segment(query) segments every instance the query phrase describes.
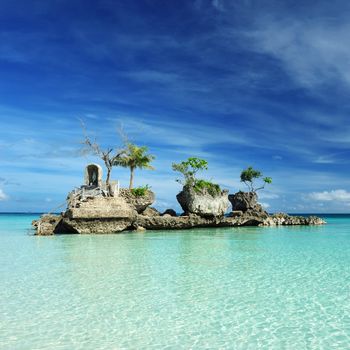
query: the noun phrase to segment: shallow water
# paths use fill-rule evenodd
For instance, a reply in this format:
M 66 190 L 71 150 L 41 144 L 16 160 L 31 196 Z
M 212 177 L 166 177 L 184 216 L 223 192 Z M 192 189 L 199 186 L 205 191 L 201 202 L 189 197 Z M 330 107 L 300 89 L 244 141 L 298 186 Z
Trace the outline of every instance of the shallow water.
M 32 215 L 1 215 L 0 220 L 0 349 L 247 349 L 350 349 L 350 217 L 338 216 L 327 218 L 329 225 L 320 227 L 246 228 L 203 229 L 180 231 L 149 231 L 142 233 L 111 235 L 65 235 L 49 237 L 36 237 L 28 235 L 31 220 L 37 217 Z

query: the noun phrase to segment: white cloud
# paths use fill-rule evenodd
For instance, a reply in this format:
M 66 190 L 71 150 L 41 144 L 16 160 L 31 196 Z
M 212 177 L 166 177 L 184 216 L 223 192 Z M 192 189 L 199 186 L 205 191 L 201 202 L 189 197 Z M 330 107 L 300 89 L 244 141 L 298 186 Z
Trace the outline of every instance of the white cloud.
M 4 200 L 8 199 L 8 197 L 1 188 L 0 190 L 0 201 L 4 201 Z
M 259 204 L 263 205 L 261 206 L 264 207 L 266 209 L 270 207 L 270 204 L 269 203 L 265 203 L 263 202 Z
M 309 198 L 316 201 L 333 201 L 346 202 L 350 202 L 350 192 L 347 191 L 343 189 L 338 189 L 336 190 L 327 191 L 319 192 L 314 192 L 309 194 Z
M 154 120 L 150 118 L 141 120 L 134 117 L 126 116 L 120 116 L 117 118 L 109 118 L 110 121 L 114 123 L 118 121 L 125 125 L 125 129 L 127 133 L 143 140 L 154 140 L 154 139 L 167 145 L 180 146 L 183 148 L 197 149 L 211 144 L 224 143 L 222 142 L 233 144 L 248 145 L 251 141 L 245 136 L 235 131 L 229 130 L 225 130 L 214 125 L 205 125 L 204 123 L 193 127 L 193 125 L 182 120 L 176 121 L 166 121 Z
M 332 164 L 336 162 L 334 160 L 329 157 L 331 156 L 320 156 L 316 158 L 313 162 L 319 164 Z
M 221 11 L 225 10 L 224 9 L 224 7 L 222 1 L 218 0 L 212 0 L 212 6 L 218 10 Z
M 270 16 L 264 18 L 258 22 L 257 30 L 248 34 L 254 41 L 254 46 L 257 51 L 263 52 L 271 55 L 278 59 L 284 66 L 289 75 L 299 83 L 306 87 L 322 86 L 323 83 L 327 83 L 331 80 L 338 80 L 350 85 L 350 49 L 347 44 L 348 40 L 349 26 L 348 22 L 306 21 L 291 19 L 277 19 Z
M 283 157 L 279 155 L 275 155 L 274 154 L 273 159 L 278 160 L 282 160 L 283 158 Z
M 259 194 L 259 198 L 262 199 L 278 199 L 279 197 L 279 195 L 274 193 L 268 192 L 262 192 L 260 193 Z

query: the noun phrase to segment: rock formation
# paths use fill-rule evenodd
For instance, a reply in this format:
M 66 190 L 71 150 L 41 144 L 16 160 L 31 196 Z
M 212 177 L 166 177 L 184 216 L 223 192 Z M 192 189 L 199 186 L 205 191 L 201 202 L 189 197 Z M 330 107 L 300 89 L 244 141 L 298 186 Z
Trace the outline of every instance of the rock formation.
M 165 216 L 163 215 L 168 215 L 174 217 L 178 216 L 177 215 L 176 211 L 173 209 L 167 209 L 160 215 Z
M 185 186 L 183 189 L 176 197 L 184 212 L 184 213 L 195 214 L 204 217 L 222 217 L 224 216 L 229 205 L 228 196 L 228 191 L 223 191 L 215 196 L 208 193 L 208 191 L 204 190 L 200 193 L 197 193 L 192 187 Z
M 262 226 L 267 226 L 288 225 L 320 225 L 325 224 L 324 220 L 318 217 L 314 216 L 307 217 L 299 216 L 291 216 L 287 214 L 283 213 L 277 213 L 270 216 L 263 221 Z
M 37 235 L 52 235 L 60 232 L 58 225 L 62 220 L 62 215 L 45 214 L 41 216 L 39 220 L 34 220 L 32 223 Z
M 154 203 L 155 199 L 155 196 L 153 192 L 149 190 L 146 191 L 145 195 L 139 196 L 134 195 L 129 189 L 126 189 L 122 188 L 121 190 L 120 188 L 119 196 L 125 199 L 126 202 L 136 210 L 139 214 L 143 212 L 147 208 Z
M 60 233 L 78 233 L 83 234 L 116 233 L 128 230 L 135 230 L 142 233 L 145 229 L 161 230 L 174 229 L 185 229 L 197 227 L 221 227 L 254 226 L 297 225 L 320 225 L 326 223 L 322 219 L 315 217 L 290 216 L 283 213 L 268 215 L 257 202 L 256 195 L 247 193 L 239 192 L 229 197 L 234 209 L 230 216 L 223 216 L 228 206 L 227 191 L 215 198 L 209 195 L 188 194 L 181 192 L 178 196 L 186 213 L 180 216 L 176 216 L 176 212 L 170 208 L 161 214 L 156 209 L 149 207 L 147 203 L 153 203 L 155 195 L 145 198 L 132 198 L 126 190 L 123 195 L 112 197 L 106 197 L 101 194 L 95 196 L 85 196 L 68 200 L 68 209 L 60 215 L 44 215 L 38 220 L 32 221 L 37 235 L 50 235 Z
M 159 211 L 156 209 L 152 207 L 149 207 L 145 209 L 141 214 L 141 215 L 148 216 L 159 216 L 161 215 Z
M 264 219 L 268 218 L 268 214 L 262 207 L 258 202 L 258 198 L 256 192 L 244 192 L 240 191 L 236 193 L 228 195 L 228 198 L 231 203 L 232 207 L 232 216 L 241 216 L 236 213 L 241 213 L 248 218 L 248 216 L 257 218 Z

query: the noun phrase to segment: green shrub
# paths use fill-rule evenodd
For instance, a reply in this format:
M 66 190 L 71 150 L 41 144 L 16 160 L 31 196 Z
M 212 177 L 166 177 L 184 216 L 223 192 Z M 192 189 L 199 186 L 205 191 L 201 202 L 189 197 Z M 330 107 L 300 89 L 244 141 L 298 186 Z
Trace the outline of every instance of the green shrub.
M 266 184 L 271 184 L 272 182 L 272 178 L 270 177 L 266 177 L 262 178 L 264 176 L 263 175 L 259 170 L 253 169 L 254 168 L 250 166 L 242 171 L 240 176 L 241 182 L 245 183 L 248 188 L 250 192 L 255 192 L 259 190 L 264 189 Z M 262 179 L 263 183 L 260 187 L 256 187 L 254 182 L 258 179 Z
M 205 191 L 209 193 L 212 197 L 214 197 L 221 194 L 221 189 L 219 185 L 202 179 L 198 179 L 197 181 L 196 179 L 193 187 L 196 193 L 202 193 Z
M 137 197 L 140 197 L 145 196 L 150 189 L 151 187 L 148 185 L 144 185 L 146 186 L 141 186 L 134 188 L 130 190 L 133 195 Z
M 179 179 L 175 180 L 185 186 L 193 186 L 196 180 L 196 174 L 200 171 L 207 170 L 208 168 L 208 164 L 206 160 L 194 157 L 190 157 L 185 161 L 180 162 L 182 163 L 173 163 L 172 165 L 172 169 L 177 172 L 181 173 L 184 177 L 184 180 Z
M 184 187 L 189 188 L 193 188 L 196 193 L 203 194 L 207 193 L 214 197 L 221 195 L 222 190 L 219 185 L 202 179 L 197 179 L 196 176 L 198 172 L 208 170 L 208 164 L 206 160 L 194 157 L 190 157 L 185 161 L 180 162 L 182 163 L 172 163 L 172 169 L 177 172 L 181 173 L 184 177 L 184 179 L 177 179 L 176 181 L 183 185 Z

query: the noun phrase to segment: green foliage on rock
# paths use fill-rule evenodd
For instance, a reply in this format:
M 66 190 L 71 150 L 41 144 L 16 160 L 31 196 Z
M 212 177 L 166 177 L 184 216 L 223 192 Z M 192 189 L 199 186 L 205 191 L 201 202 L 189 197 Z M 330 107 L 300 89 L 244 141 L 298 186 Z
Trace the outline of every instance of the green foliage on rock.
M 134 188 L 130 190 L 133 195 L 137 197 L 142 197 L 146 195 L 150 189 L 150 186 L 148 185 L 144 185 L 146 186 L 141 186 Z
M 172 169 L 180 173 L 184 176 L 184 179 L 177 179 L 176 181 L 183 185 L 184 187 L 193 188 L 195 192 L 199 194 L 203 194 L 207 193 L 214 197 L 221 194 L 221 189 L 219 185 L 203 179 L 197 179 L 196 176 L 198 172 L 208 169 L 208 163 L 206 160 L 194 157 L 190 157 L 185 161 L 180 162 L 182 163 L 172 163 Z
M 196 193 L 202 193 L 206 192 L 210 194 L 210 195 L 214 197 L 221 194 L 221 189 L 219 185 L 202 179 L 198 179 L 200 180 L 195 180 L 194 186 L 193 187 Z
M 255 192 L 264 188 L 266 184 L 271 184 L 272 182 L 272 178 L 270 177 L 265 177 L 263 178 L 262 179 L 263 175 L 261 171 L 254 169 L 252 168 L 254 167 L 249 166 L 248 168 L 243 170 L 241 173 L 240 177 L 241 181 L 242 182 L 246 184 L 250 192 Z M 256 188 L 254 182 L 259 179 L 261 179 L 261 177 L 263 182 L 262 186 Z
M 209 169 L 208 168 L 208 164 L 206 160 L 194 157 L 190 157 L 185 161 L 180 162 L 182 163 L 173 163 L 171 168 L 175 171 L 179 172 L 184 176 L 184 180 L 179 179 L 175 180 L 185 186 L 194 186 L 196 179 L 196 174 L 200 171 Z

